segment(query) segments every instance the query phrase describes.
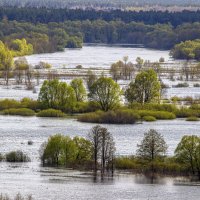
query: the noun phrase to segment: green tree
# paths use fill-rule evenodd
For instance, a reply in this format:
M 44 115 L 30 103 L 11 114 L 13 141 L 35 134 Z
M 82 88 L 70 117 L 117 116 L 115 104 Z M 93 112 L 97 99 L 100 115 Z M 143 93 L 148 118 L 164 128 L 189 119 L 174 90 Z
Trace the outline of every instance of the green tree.
M 58 134 L 57 134 L 53 136 L 52 136 L 49 138 L 47 143 L 43 148 L 43 154 L 42 156 L 43 162 L 51 165 L 56 165 L 58 166 L 60 161 L 60 157 L 62 153 L 62 135 Z
M 73 140 L 77 148 L 76 156 L 75 161 L 76 159 L 76 163 L 81 164 L 82 164 L 88 161 L 92 160 L 92 143 L 88 140 L 84 138 L 80 137 L 74 137 Z
M 72 80 L 70 84 L 71 86 L 74 90 L 76 97 L 76 101 L 79 102 L 83 102 L 86 98 L 86 91 L 85 87 L 83 83 L 83 80 L 79 78 L 76 78 Z
M 122 94 L 122 90 L 121 90 L 119 85 L 111 78 L 101 77 L 95 81 L 91 87 L 91 90 L 89 96 L 92 101 L 96 101 L 101 107 L 102 110 L 106 111 L 111 110 L 115 108 L 119 105 L 120 101 L 120 98 Z
M 72 163 L 75 159 L 77 153 L 77 149 L 76 145 L 72 139 L 68 136 L 62 136 L 62 142 L 61 146 L 62 148 L 62 153 L 61 157 L 62 157 L 64 161 L 64 164 L 67 168 L 71 162 Z
M 20 39 L 13 40 L 10 46 L 11 51 L 14 57 L 15 56 L 20 56 L 29 55 L 33 53 L 33 48 L 32 44 L 28 44 L 26 40 L 26 39 L 23 38 L 23 39 L 20 40 Z
M 144 137 L 141 143 L 141 144 L 138 145 L 137 156 L 141 158 L 146 159 L 150 161 L 154 161 L 155 159 L 165 155 L 167 148 L 166 142 L 165 141 L 162 135 L 157 132 L 156 130 L 151 129 L 146 133 L 145 132 Z
M 200 181 L 200 137 L 193 135 L 190 136 L 183 136 L 175 151 L 175 156 L 179 162 L 180 162 L 184 164 L 189 167 L 193 175 L 197 174 Z
M 4 71 L 3 72 L 3 73 L 6 83 L 7 86 L 9 82 L 10 71 L 12 70 L 13 64 L 13 57 L 11 51 L 5 46 L 3 42 L 0 41 L 0 70 Z
M 154 101 L 158 101 L 159 103 L 160 97 L 160 91 L 161 87 L 157 75 L 155 71 L 151 69 L 148 70 L 144 71 L 143 71 L 139 73 L 136 77 L 134 82 L 132 81 L 125 92 L 125 96 L 129 103 L 131 103 L 135 101 L 141 103 L 141 104 L 148 103 Z
M 68 85 L 64 82 L 59 82 L 59 80 L 55 79 L 53 80 L 46 80 L 44 81 L 39 94 L 38 101 L 41 102 L 44 107 L 49 108 L 59 109 L 65 112 L 72 112 L 75 105 L 76 101 L 75 93 L 72 87 Z

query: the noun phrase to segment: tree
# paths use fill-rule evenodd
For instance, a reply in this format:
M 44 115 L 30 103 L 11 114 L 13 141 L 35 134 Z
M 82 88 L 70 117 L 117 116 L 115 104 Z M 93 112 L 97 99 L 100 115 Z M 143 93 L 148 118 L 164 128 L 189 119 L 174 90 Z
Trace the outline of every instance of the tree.
M 141 158 L 146 159 L 150 161 L 154 161 L 157 158 L 165 155 L 167 148 L 167 147 L 166 143 L 162 135 L 157 132 L 156 130 L 151 129 L 146 133 L 145 132 L 144 137 L 141 143 L 141 144 L 138 145 L 137 156 Z
M 27 70 L 29 67 L 28 63 L 25 57 L 21 57 L 19 58 L 16 60 L 15 59 L 14 65 L 16 73 L 16 77 L 17 81 L 18 84 L 23 82 L 22 81 L 23 72 Z
M 79 78 L 76 78 L 72 80 L 70 84 L 71 86 L 74 90 L 76 97 L 76 101 L 79 102 L 83 102 L 86 98 L 86 90 L 83 83 L 83 80 Z
M 90 69 L 87 73 L 87 86 L 89 91 L 90 91 L 93 84 L 97 79 L 97 77 L 94 72 L 93 73 Z
M 122 94 L 122 90 L 121 90 L 119 85 L 111 78 L 101 77 L 95 81 L 91 87 L 91 90 L 89 94 L 90 99 L 97 102 L 101 107 L 102 110 L 106 111 L 111 110 L 115 108 L 119 105 L 120 101 L 120 98 Z
M 101 144 L 101 137 L 102 127 L 98 125 L 96 126 L 94 126 L 91 130 L 88 135 L 88 140 L 91 142 L 92 146 L 92 152 L 94 163 L 94 171 L 97 172 L 98 166 L 98 161 L 100 152 Z
M 69 165 L 70 161 L 73 161 L 75 159 L 77 151 L 77 149 L 76 145 L 72 139 L 68 136 L 62 136 L 62 145 L 61 143 L 62 151 L 62 156 L 64 160 L 64 165 L 67 167 Z
M 179 162 L 184 163 L 182 164 L 188 165 L 193 175 L 197 174 L 200 181 L 200 137 L 193 135 L 191 136 L 183 136 L 175 151 L 175 156 Z
M 112 136 L 110 132 L 105 128 L 98 125 L 94 127 L 93 127 L 88 135 L 88 138 L 92 145 L 94 165 L 94 171 L 97 172 L 98 168 L 99 165 L 101 170 L 102 176 L 105 172 L 105 169 L 109 170 L 111 169 L 113 173 L 114 156 L 115 152 L 115 144 Z
M 59 109 L 65 112 L 72 112 L 76 101 L 75 93 L 73 88 L 65 83 L 66 82 L 61 82 L 56 79 L 48 81 L 49 80 L 45 80 L 40 90 L 40 91 L 38 99 L 40 103 L 41 102 L 44 107 L 49 108 Z
M 138 69 L 139 72 L 142 68 L 144 64 L 144 60 L 142 58 L 138 57 L 136 59 L 136 64 L 137 62 L 136 66 Z
M 9 82 L 9 80 L 10 72 L 13 66 L 13 57 L 11 51 L 3 44 L 4 43 L 0 41 L 0 68 L 3 72 L 5 78 L 6 84 L 7 86 Z
M 57 135 L 51 136 L 48 140 L 47 144 L 44 145 L 43 150 L 43 156 L 42 156 L 44 164 L 45 163 L 47 163 L 51 165 L 57 165 L 57 166 L 59 165 L 59 161 L 61 160 L 59 160 L 61 153 L 62 155 L 62 135 L 58 134 Z
M 155 71 L 151 69 L 148 70 L 144 71 L 143 71 L 139 73 L 136 77 L 134 82 L 132 81 L 125 92 L 125 96 L 129 103 L 131 103 L 135 101 L 141 103 L 141 104 L 148 103 L 154 101 L 158 101 L 159 103 L 160 97 L 160 91 L 161 87 L 157 75 Z
M 77 148 L 76 158 L 75 159 L 78 164 L 84 163 L 91 160 L 92 158 L 92 145 L 90 141 L 84 138 L 78 137 L 74 137 L 73 140 Z

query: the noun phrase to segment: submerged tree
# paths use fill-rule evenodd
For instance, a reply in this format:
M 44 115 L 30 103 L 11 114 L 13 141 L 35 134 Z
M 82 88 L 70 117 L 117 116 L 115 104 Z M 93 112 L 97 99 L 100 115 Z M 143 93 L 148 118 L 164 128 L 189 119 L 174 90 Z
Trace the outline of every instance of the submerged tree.
M 165 154 L 167 150 L 167 145 L 162 135 L 157 132 L 156 130 L 151 129 L 146 133 L 145 132 L 144 137 L 141 143 L 141 144 L 138 145 L 137 156 L 141 158 L 146 159 L 150 161 L 154 161 L 155 159 L 165 155 Z
M 190 169 L 193 175 L 197 174 L 200 181 L 200 137 L 193 135 L 190 136 L 184 136 L 181 140 L 181 141 L 178 145 L 175 151 L 175 156 L 179 162 L 180 162 L 188 166 L 189 166 Z
M 4 71 L 3 72 L 3 75 L 5 79 L 6 84 L 7 86 L 9 82 L 10 72 L 13 66 L 13 57 L 11 51 L 3 44 L 4 43 L 0 41 L 0 70 Z
M 98 169 L 100 166 L 101 172 L 103 175 L 105 171 L 105 169 L 110 170 L 113 172 L 114 157 L 115 151 L 115 144 L 112 136 L 110 132 L 105 128 L 98 125 L 94 127 L 93 127 L 88 135 L 88 138 L 92 145 L 93 158 L 94 162 L 94 170 L 96 173 Z

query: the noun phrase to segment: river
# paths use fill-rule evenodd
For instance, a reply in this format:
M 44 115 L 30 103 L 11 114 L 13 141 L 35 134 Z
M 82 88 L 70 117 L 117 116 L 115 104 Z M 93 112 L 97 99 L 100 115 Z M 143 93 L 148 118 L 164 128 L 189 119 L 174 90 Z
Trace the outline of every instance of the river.
M 199 199 L 200 191 L 198 186 L 182 186 L 174 184 L 174 178 L 160 178 L 153 184 L 146 178 L 141 176 L 117 174 L 112 178 L 105 178 L 105 180 L 96 180 L 90 175 L 83 172 L 49 168 L 43 168 L 39 166 L 39 149 L 41 144 L 52 134 L 59 133 L 73 137 L 78 135 L 85 137 L 94 124 L 77 122 L 75 119 L 58 119 L 30 117 L 4 116 L 0 116 L 0 152 L 6 153 L 12 150 L 16 150 L 21 149 L 31 157 L 32 163 L 20 164 L 0 163 L 0 192 L 13 195 L 19 192 L 23 194 L 33 194 L 33 198 L 42 200 L 49 199 L 75 199 L 102 200 L 107 199 L 112 200 L 117 199 L 122 200 L 127 199 L 148 200 L 160 200 L 162 195 L 162 200 L 186 200 L 188 199 L 195 200 Z M 172 155 L 175 148 L 183 135 L 188 135 L 195 134 L 200 135 L 200 122 L 187 122 L 182 119 L 175 119 L 177 120 L 150 122 L 144 122 L 143 124 L 129 125 L 105 125 L 113 135 L 116 143 L 117 155 L 129 155 L 135 153 L 137 148 L 137 144 L 142 140 L 144 132 L 152 128 L 155 129 L 163 135 L 168 145 L 168 155 Z M 26 144 L 29 140 L 33 141 L 33 145 Z
M 128 56 L 130 61 L 134 63 L 136 62 L 136 58 L 139 57 L 143 58 L 144 60 L 148 60 L 152 62 L 157 62 L 162 56 L 166 62 L 174 62 L 169 56 L 169 51 L 164 51 L 152 49 L 142 48 L 144 47 L 126 46 L 116 46 L 118 45 L 113 46 L 105 45 L 90 44 L 86 44 L 80 49 L 66 49 L 62 52 L 51 53 L 41 54 L 37 54 L 29 56 L 25 56 L 30 64 L 35 65 L 39 63 L 39 61 L 47 62 L 51 64 L 55 68 L 62 68 L 66 67 L 69 68 L 73 68 L 77 66 L 77 65 L 81 65 L 85 68 L 90 68 L 100 67 L 103 69 L 110 68 L 111 64 L 119 60 L 122 60 L 124 56 Z
M 14 150 L 22 150 L 30 156 L 32 162 L 23 164 L 0 163 L 0 193 L 6 193 L 13 196 L 19 192 L 24 195 L 32 194 L 34 199 L 45 200 L 83 199 L 92 200 L 161 200 L 189 200 L 198 200 L 200 195 L 199 186 L 182 186 L 174 184 L 175 179 L 171 178 L 160 178 L 152 184 L 150 180 L 142 176 L 138 176 L 125 174 L 117 174 L 112 178 L 94 180 L 92 176 L 83 172 L 60 169 L 46 168 L 40 167 L 39 156 L 39 149 L 41 144 L 48 139 L 51 134 L 61 133 L 72 137 L 77 136 L 86 137 L 89 131 L 94 124 L 77 122 L 75 119 L 60 119 L 29 117 L 5 116 L 0 116 L 0 152 L 5 153 Z M 169 56 L 169 51 L 161 51 L 142 48 L 114 46 L 94 45 L 87 45 L 80 49 L 67 49 L 63 52 L 58 52 L 51 54 L 44 54 L 27 56 L 27 60 L 34 65 L 42 61 L 52 64 L 54 69 L 61 68 L 73 68 L 80 64 L 85 68 L 95 67 L 108 69 L 112 63 L 120 59 L 124 56 L 129 56 L 130 61 L 135 62 L 136 57 L 141 57 L 146 60 L 157 61 L 160 57 L 164 57 L 166 62 L 174 62 Z M 186 122 L 183 118 L 169 121 L 144 122 L 143 124 L 129 125 L 105 125 L 113 135 L 116 143 L 117 155 L 128 155 L 135 154 L 137 148 L 137 144 L 142 140 L 144 132 L 152 128 L 155 129 L 163 135 L 169 147 L 167 154 L 172 155 L 178 143 L 183 135 L 199 134 L 200 122 Z M 13 86 L 6 87 L 2 86 L 0 89 L 0 98 L 11 98 L 20 99 L 27 96 L 37 100 L 38 93 L 34 94 L 30 91 L 17 89 Z M 179 95 L 183 96 L 188 95 L 200 95 L 199 88 L 172 88 L 168 89 L 169 96 Z M 33 145 L 26 144 L 29 140 L 33 141 Z

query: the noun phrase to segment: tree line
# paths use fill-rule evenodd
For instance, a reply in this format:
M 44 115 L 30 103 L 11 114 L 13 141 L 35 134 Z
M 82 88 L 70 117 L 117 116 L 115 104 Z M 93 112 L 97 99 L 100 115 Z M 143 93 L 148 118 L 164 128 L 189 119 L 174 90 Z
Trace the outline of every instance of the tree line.
M 200 22 L 190 23 L 184 23 L 176 27 L 175 27 L 170 24 L 158 24 L 150 25 L 143 22 L 137 22 L 133 21 L 129 22 L 124 22 L 120 20 L 106 21 L 100 18 L 96 20 L 87 20 L 56 22 L 42 23 L 9 21 L 5 16 L 4 19 L 0 21 L 0 40 L 7 43 L 11 40 L 25 38 L 33 47 L 34 53 L 39 53 L 60 51 L 67 47 L 71 48 L 82 47 L 82 42 L 89 43 L 124 44 L 141 44 L 148 48 L 163 49 L 171 49 L 174 45 L 187 40 L 192 40 L 200 38 L 200 32 L 199 34 Z
M 2 19 L 6 16 L 8 20 L 25 21 L 33 23 L 40 23 L 59 22 L 79 20 L 79 21 L 88 20 L 92 21 L 100 19 L 108 22 L 111 21 L 120 20 L 126 23 L 129 23 L 133 21 L 138 22 L 142 22 L 145 24 L 149 24 L 151 25 L 159 23 L 162 24 L 166 24 L 170 23 L 175 27 L 184 23 L 192 23 L 200 21 L 200 10 L 195 11 L 191 11 L 185 10 L 181 12 L 157 11 L 152 10 L 150 11 L 133 11 L 113 10 L 107 11 L 90 9 L 86 10 L 82 9 L 52 9 L 54 8 L 48 9 L 44 7 L 42 8 L 18 7 L 20 8 L 14 7 L 0 7 L 0 19 Z
M 54 135 L 49 138 L 48 141 L 43 143 L 40 149 L 40 157 L 43 165 L 56 166 L 61 166 L 91 170 L 93 170 L 96 174 L 99 170 L 102 175 L 110 172 L 113 174 L 115 168 L 123 169 L 131 169 L 131 164 L 130 166 L 131 158 L 128 163 L 127 157 L 115 156 L 116 149 L 114 140 L 112 134 L 104 127 L 97 125 L 92 128 L 87 135 L 86 138 L 80 137 L 76 137 L 72 138 L 59 134 Z M 192 177 L 197 177 L 200 181 L 200 137 L 193 135 L 184 135 L 174 151 L 175 155 L 169 158 L 166 155 L 168 147 L 163 136 L 154 129 L 150 129 L 148 132 L 144 133 L 144 137 L 137 146 L 136 155 L 131 155 L 141 168 L 142 174 L 148 169 L 152 173 L 156 173 L 159 167 L 156 165 L 159 163 L 167 168 L 167 162 L 171 162 L 171 164 L 175 164 L 174 167 L 180 167 L 182 168 L 179 172 L 178 176 L 183 172 L 187 175 L 192 175 Z M 119 164 L 124 158 L 123 166 Z M 173 168 L 171 172 L 178 170 Z M 164 169 L 161 173 L 165 173 Z

